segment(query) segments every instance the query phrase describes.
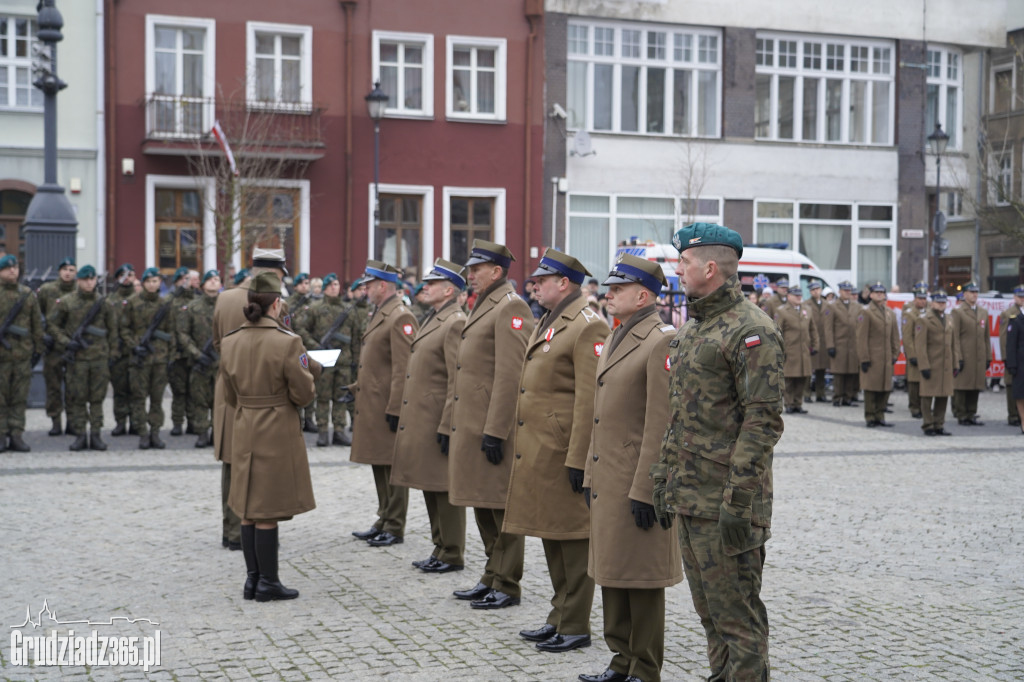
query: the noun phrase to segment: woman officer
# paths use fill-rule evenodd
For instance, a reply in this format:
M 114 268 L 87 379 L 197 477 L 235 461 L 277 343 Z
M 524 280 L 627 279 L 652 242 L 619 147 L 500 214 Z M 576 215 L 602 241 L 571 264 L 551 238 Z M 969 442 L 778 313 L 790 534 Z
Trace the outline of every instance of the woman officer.
M 314 382 L 322 367 L 308 356 L 299 336 L 279 325 L 277 318 L 281 309 L 281 281 L 275 273 L 261 273 L 251 281 L 244 313 L 248 322 L 223 338 L 220 366 L 225 376 L 225 401 L 235 409 L 232 445 L 232 477 L 228 504 L 242 520 L 241 537 L 247 572 L 243 598 L 264 601 L 296 598 L 299 591 L 283 587 L 278 578 L 278 523 L 315 508 L 307 456 L 297 409 L 310 403 L 315 396 Z

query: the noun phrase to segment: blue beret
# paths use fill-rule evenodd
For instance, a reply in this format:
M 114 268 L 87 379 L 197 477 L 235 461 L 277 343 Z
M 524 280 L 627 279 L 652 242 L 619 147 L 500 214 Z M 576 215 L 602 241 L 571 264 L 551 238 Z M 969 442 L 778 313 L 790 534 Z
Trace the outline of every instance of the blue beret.
M 77 274 L 77 278 L 80 279 L 92 278 L 96 277 L 96 271 L 94 267 L 90 265 L 85 265 L 78 269 Z
M 12 267 L 18 266 L 17 258 L 12 254 L 8 254 L 0 258 L 0 270 L 6 269 Z
M 145 280 L 154 277 L 160 277 L 160 271 L 155 267 L 149 267 L 143 271 L 141 280 Z
M 215 277 L 220 277 L 219 271 L 215 269 L 212 269 L 205 272 L 201 280 L 201 285 L 206 283 L 210 278 Z
M 693 247 L 711 245 L 722 245 L 732 247 L 736 252 L 738 257 L 742 257 L 743 249 L 742 239 L 738 233 L 723 225 L 701 222 L 691 224 L 679 229 L 672 237 L 672 244 L 680 252 Z

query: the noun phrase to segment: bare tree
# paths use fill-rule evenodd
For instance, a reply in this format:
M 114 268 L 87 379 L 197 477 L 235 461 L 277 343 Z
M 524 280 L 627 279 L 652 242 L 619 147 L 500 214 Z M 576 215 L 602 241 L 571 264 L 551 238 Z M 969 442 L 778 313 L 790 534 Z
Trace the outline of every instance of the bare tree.
M 678 159 L 679 166 L 678 179 L 679 192 L 683 198 L 682 212 L 681 216 L 686 224 L 692 223 L 700 213 L 698 209 L 698 201 L 702 196 L 706 185 L 712 174 L 713 162 L 711 149 L 707 141 L 691 138 L 685 138 L 679 142 Z

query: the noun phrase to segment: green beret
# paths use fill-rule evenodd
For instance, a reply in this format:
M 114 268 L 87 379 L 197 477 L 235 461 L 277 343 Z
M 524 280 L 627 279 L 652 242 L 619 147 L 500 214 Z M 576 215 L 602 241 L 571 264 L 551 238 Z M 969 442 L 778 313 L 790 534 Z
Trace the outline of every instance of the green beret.
M 672 236 L 672 245 L 680 252 L 696 246 L 719 245 L 729 246 L 735 250 L 738 257 L 742 257 L 743 245 L 740 235 L 730 228 L 718 224 L 701 222 L 691 224 L 681 228 Z
M 176 269 L 173 275 L 172 281 L 175 282 L 188 275 L 189 271 L 190 270 L 186 267 L 183 266 Z
M 122 274 L 128 271 L 134 272 L 134 266 L 129 263 L 123 263 L 115 272 L 114 278 L 120 278 Z
M 276 273 L 265 272 L 259 274 L 250 281 L 249 286 L 249 291 L 256 293 L 266 293 L 281 294 L 281 280 Z
M 322 283 L 322 287 L 325 288 L 333 282 L 338 281 L 338 278 L 336 274 L 332 272 L 323 277 Z
M 160 271 L 155 267 L 149 267 L 143 271 L 141 280 L 145 280 L 154 277 L 160 277 Z
M 219 271 L 215 269 L 212 269 L 205 272 L 201 280 L 201 285 L 204 285 L 207 281 L 213 277 L 220 277 Z
M 94 267 L 90 265 L 85 265 L 78 269 L 77 274 L 77 279 L 96 278 L 96 271 Z
M 300 284 L 305 281 L 309 280 L 309 274 L 304 272 L 300 272 L 295 275 L 292 282 L 293 286 Z
M 235 276 L 233 281 L 236 286 L 241 284 L 251 274 L 249 269 L 241 269 Z
M 365 279 L 359 276 L 349 287 L 351 292 L 355 292 L 358 288 L 366 283 Z
M 74 258 L 70 257 L 64 259 L 59 263 L 58 270 L 66 266 L 72 266 L 72 267 L 76 266 L 76 262 Z
M 16 256 L 12 254 L 8 254 L 0 258 L 0 270 L 1 270 L 17 266 L 18 264 Z

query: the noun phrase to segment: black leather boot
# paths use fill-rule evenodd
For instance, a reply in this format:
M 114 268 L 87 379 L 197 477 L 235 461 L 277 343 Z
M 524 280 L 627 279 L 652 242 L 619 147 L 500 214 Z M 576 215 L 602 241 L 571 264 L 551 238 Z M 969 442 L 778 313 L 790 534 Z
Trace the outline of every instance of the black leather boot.
M 179 436 L 183 435 L 182 425 L 179 423 L 174 423 L 170 433 L 171 436 Z
M 185 434 L 190 435 L 198 435 L 191 421 L 187 421 L 185 432 Z
M 145 450 L 150 448 L 150 437 L 148 434 L 140 437 L 138 446 L 140 450 L 141 449 Z
M 131 422 L 128 430 L 128 434 L 131 435 L 141 435 L 137 427 L 137 426 L 132 423 Z
M 103 451 L 107 450 L 107 444 L 103 441 L 99 432 L 91 432 L 89 438 L 90 447 L 92 450 Z
M 299 594 L 297 590 L 288 588 L 282 585 L 278 578 L 278 528 L 268 529 L 257 529 L 255 531 L 255 547 L 259 573 L 259 578 L 254 596 L 256 601 L 263 602 L 274 600 L 285 600 L 298 598 Z
M 329 433 L 326 429 L 319 432 L 316 444 L 319 447 L 325 447 L 329 445 Z
M 7 449 L 7 440 L 6 436 L 4 436 L 0 435 L 0 453 L 5 452 Z
M 304 431 L 311 433 L 318 433 L 319 430 L 315 422 L 312 418 L 306 417 L 304 421 Z
M 166 445 L 159 437 L 159 429 L 153 429 L 149 437 L 150 442 L 150 446 L 155 449 L 164 449 Z
M 333 433 L 333 445 L 351 446 L 352 442 L 350 438 L 342 427 L 341 429 L 336 428 Z
M 199 436 L 195 444 L 195 448 L 203 448 L 211 446 L 211 439 L 209 433 L 209 429 L 204 429 L 202 433 Z
M 122 421 L 117 421 L 115 426 L 111 433 L 112 436 L 116 437 L 124 435 L 128 432 L 125 423 L 125 421 L 121 420 Z
M 85 450 L 88 446 L 88 440 L 87 435 L 83 432 L 76 437 L 75 441 L 71 444 L 69 449 L 72 451 L 78 451 Z
M 254 599 L 256 589 L 260 576 L 255 545 L 255 524 L 245 525 L 241 525 L 241 546 L 246 565 L 247 575 L 243 590 L 243 599 L 250 600 Z
M 25 443 L 22 437 L 22 432 L 12 432 L 10 436 L 9 449 L 18 452 L 29 452 L 31 449 L 29 445 Z
M 50 436 L 57 436 L 62 435 L 63 431 L 61 424 L 61 417 L 57 416 L 52 418 L 52 427 L 48 434 Z

